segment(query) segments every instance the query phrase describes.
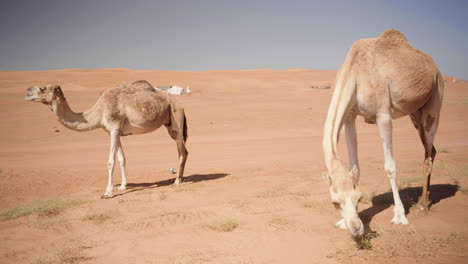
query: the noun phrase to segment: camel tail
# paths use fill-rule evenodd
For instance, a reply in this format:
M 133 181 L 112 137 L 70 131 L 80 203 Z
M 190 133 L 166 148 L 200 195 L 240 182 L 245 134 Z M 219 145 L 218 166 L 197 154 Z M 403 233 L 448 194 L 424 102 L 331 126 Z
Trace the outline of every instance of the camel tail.
M 184 144 L 187 140 L 188 136 L 188 127 L 185 112 L 183 115 L 183 134 Z
M 444 82 L 442 73 L 439 70 L 437 73 L 437 88 L 440 99 L 440 103 L 441 105 L 443 101 L 444 91 Z

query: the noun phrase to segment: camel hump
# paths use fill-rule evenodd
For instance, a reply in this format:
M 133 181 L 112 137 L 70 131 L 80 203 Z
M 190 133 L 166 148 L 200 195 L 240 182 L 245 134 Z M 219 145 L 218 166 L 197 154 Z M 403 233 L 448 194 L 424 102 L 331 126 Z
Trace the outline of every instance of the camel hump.
M 377 42 L 378 40 L 378 45 L 382 47 L 383 48 L 392 48 L 398 47 L 404 44 L 408 43 L 407 39 L 404 34 L 397 30 L 393 29 L 390 29 L 385 31 L 378 37 Z
M 134 81 L 131 85 L 132 87 L 145 89 L 154 90 L 153 86 L 147 81 L 145 80 L 136 80 L 138 81 Z

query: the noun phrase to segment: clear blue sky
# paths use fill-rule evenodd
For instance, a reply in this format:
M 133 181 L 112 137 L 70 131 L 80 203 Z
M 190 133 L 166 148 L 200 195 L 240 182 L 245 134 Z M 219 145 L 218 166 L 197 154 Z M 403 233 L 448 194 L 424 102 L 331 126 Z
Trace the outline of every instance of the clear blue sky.
M 192 71 L 220 69 L 255 69 L 260 68 L 283 69 L 303 68 L 314 69 L 339 69 L 352 43 L 358 39 L 378 36 L 384 30 L 394 28 L 403 32 L 413 46 L 432 55 L 444 75 L 452 75 L 468 80 L 468 1 L 444 1 L 422 0 L 392 1 L 309 1 L 204 0 L 134 0 L 130 1 L 114 0 L 3 0 L 0 10 L 0 70 L 42 70 L 72 68 L 86 68 L 91 69 L 123 67 L 133 69 L 158 69 Z

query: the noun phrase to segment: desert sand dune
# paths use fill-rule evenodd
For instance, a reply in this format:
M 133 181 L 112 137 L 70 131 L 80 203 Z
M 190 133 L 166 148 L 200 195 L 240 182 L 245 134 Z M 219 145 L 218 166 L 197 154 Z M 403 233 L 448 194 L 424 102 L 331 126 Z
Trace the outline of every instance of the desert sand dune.
M 410 224 L 406 226 L 393 226 L 388 221 L 393 214 L 387 177 L 383 169 L 383 155 L 377 129 L 358 118 L 357 124 L 360 159 L 364 161 L 361 168 L 360 189 L 366 195 L 359 208 L 364 225 L 379 235 L 371 240 L 372 250 L 358 250 L 348 232 L 334 228 L 338 214 L 330 203 L 327 183 L 320 177 L 325 168 L 321 147 L 324 120 L 333 90 L 310 89 L 314 85 L 332 85 L 337 71 L 283 70 L 261 70 L 188 72 L 115 69 L 90 70 L 72 69 L 53 71 L 18 72 L 0 72 L 0 113 L 2 137 L 0 141 L 0 207 L 3 211 L 49 199 L 65 198 L 73 202 L 62 212 L 35 212 L 26 216 L 0 221 L 0 263 L 334 263 L 466 263 L 468 256 L 468 166 L 468 124 L 468 84 L 447 82 L 439 129 L 435 144 L 438 150 L 432 178 L 433 190 L 431 211 L 427 215 L 410 208 L 421 192 L 423 148 L 408 117 L 394 121 L 394 151 L 399 171 L 398 180 Z M 77 112 L 89 109 L 104 90 L 142 78 L 154 85 L 169 85 L 190 86 L 194 92 L 177 98 L 185 107 L 189 128 L 188 148 L 190 153 L 185 172 L 185 183 L 173 188 L 174 175 L 167 170 L 177 167 L 177 151 L 173 142 L 162 129 L 153 133 L 122 138 L 127 159 L 128 190 L 115 192 L 116 197 L 106 200 L 98 199 L 107 181 L 108 135 L 100 130 L 83 133 L 71 131 L 61 126 L 49 109 L 24 101 L 24 90 L 33 85 L 55 83 L 60 84 L 72 109 Z M 347 158 L 343 139 L 339 145 L 342 156 Z

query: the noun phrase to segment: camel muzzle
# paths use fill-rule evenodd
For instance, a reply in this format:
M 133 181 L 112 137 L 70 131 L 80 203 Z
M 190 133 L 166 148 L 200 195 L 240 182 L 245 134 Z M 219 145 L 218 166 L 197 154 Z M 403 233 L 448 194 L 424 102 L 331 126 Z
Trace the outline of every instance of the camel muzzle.
M 26 95 L 25 100 L 29 101 L 33 101 L 38 98 L 36 97 L 35 96 L 33 92 L 33 88 L 28 88 L 26 91 Z

